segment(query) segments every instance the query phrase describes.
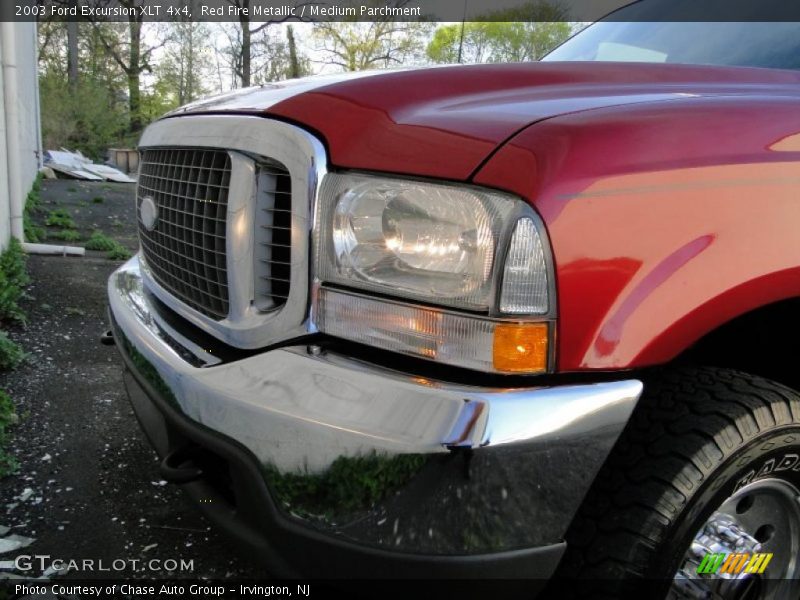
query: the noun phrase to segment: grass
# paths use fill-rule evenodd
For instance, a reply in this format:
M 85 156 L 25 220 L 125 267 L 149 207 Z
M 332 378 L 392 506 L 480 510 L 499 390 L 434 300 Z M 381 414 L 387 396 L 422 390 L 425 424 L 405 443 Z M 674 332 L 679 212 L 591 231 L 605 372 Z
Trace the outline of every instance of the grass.
M 107 252 L 107 258 L 114 260 L 127 260 L 131 255 L 129 251 L 118 242 L 99 231 L 95 231 L 91 236 L 85 245 L 86 249 L 90 250 Z
M 97 196 L 92 199 L 92 202 L 96 204 L 101 204 L 105 202 L 104 198 L 100 196 Z
M 46 222 L 46 225 L 54 227 L 60 227 L 66 229 L 76 229 L 77 227 L 70 213 L 65 209 L 59 208 L 49 212 Z
M 77 193 L 78 191 L 78 190 L 75 186 L 68 188 L 67 191 L 71 193 Z
M 78 231 L 70 229 L 64 229 L 50 234 L 50 238 L 71 242 L 76 242 L 82 240 L 82 235 Z

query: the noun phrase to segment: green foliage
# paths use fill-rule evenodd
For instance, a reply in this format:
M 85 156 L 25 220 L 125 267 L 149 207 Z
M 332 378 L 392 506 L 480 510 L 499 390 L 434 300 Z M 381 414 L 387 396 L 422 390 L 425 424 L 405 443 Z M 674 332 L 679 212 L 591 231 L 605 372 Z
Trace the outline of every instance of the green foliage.
M 96 204 L 100 204 L 104 203 L 104 198 L 100 196 L 97 196 L 92 199 L 92 202 Z
M 78 231 L 70 229 L 64 229 L 50 234 L 51 238 L 69 242 L 76 242 L 81 240 L 82 238 L 81 234 Z
M 25 313 L 19 306 L 18 302 L 23 292 L 23 287 L 29 283 L 26 267 L 26 258 L 19 242 L 15 239 L 11 239 L 8 247 L 0 256 L 0 320 L 24 322 L 25 318 Z
M 85 245 L 86 249 L 91 250 L 107 252 L 107 258 L 114 260 L 127 260 L 132 255 L 126 248 L 116 241 L 99 231 L 94 231 Z
M 412 454 L 389 456 L 381 456 L 373 453 L 365 456 L 337 458 L 326 471 L 317 474 L 291 473 L 282 473 L 272 466 L 265 467 L 266 477 L 275 495 L 284 505 L 301 514 L 313 516 L 323 516 L 328 519 L 355 511 L 368 509 L 376 503 L 398 489 L 419 472 L 426 462 L 425 456 Z
M 46 233 L 44 229 L 35 225 L 29 212 L 25 211 L 23 215 L 23 222 L 24 236 L 26 241 L 34 243 L 41 242 L 46 239 Z
M 78 191 L 78 190 L 75 186 L 68 188 L 68 190 L 67 191 L 71 193 L 77 193 Z
M 13 472 L 18 468 L 18 464 L 15 458 L 7 453 L 6 446 L 9 438 L 8 429 L 19 421 L 13 402 L 8 394 L 4 391 L 0 389 L 0 478 L 4 477 Z
M 26 198 L 25 206 L 23 214 L 23 222 L 24 236 L 26 241 L 36 243 L 44 240 L 46 236 L 45 230 L 43 228 L 36 226 L 33 220 L 33 214 L 40 210 L 40 198 L 41 182 L 43 177 L 40 172 L 35 179 L 29 192 Z
M 96 251 L 112 251 L 120 244 L 99 231 L 94 231 L 85 245 L 85 249 Z
M 76 229 L 76 225 L 70 213 L 65 209 L 58 208 L 50 212 L 46 220 L 46 225 L 55 227 L 59 227 L 67 229 Z
M 388 20 L 371 22 L 350 21 L 330 22 L 326 21 L 314 23 L 313 35 L 317 45 L 316 49 L 326 64 L 333 65 L 347 71 L 358 71 L 368 69 L 384 68 L 417 62 L 421 59 L 424 51 L 424 40 L 430 30 L 430 23 L 408 22 Z M 366 3 L 375 6 L 375 1 Z
M 8 283 L 14 286 L 21 288 L 27 285 L 30 281 L 26 268 L 26 256 L 19 241 L 12 238 L 7 249 L 0 255 L 0 271 L 5 277 Z
M 0 371 L 10 370 L 16 367 L 25 359 L 26 355 L 20 346 L 11 340 L 3 330 L 0 330 Z
M 107 258 L 111 260 L 126 260 L 131 257 L 131 253 L 123 246 L 115 241 L 115 247 L 110 250 L 107 254 Z
M 84 76 L 77 87 L 71 90 L 65 76 L 54 73 L 44 73 L 39 77 L 40 89 L 43 144 L 47 148 L 56 148 L 65 147 L 79 150 L 89 157 L 96 160 L 101 159 L 108 148 L 117 145 L 124 137 L 127 118 L 122 91 L 110 89 L 102 82 Z
M 433 61 L 439 63 L 458 63 L 459 46 L 461 46 L 461 63 L 489 63 L 534 61 L 538 60 L 565 40 L 571 35 L 572 28 L 570 24 L 563 21 L 564 13 L 559 7 L 548 2 L 529 2 L 521 6 L 487 14 L 478 22 L 467 22 L 463 24 L 463 45 L 462 40 L 462 24 L 451 24 L 438 27 L 427 47 L 427 55 Z

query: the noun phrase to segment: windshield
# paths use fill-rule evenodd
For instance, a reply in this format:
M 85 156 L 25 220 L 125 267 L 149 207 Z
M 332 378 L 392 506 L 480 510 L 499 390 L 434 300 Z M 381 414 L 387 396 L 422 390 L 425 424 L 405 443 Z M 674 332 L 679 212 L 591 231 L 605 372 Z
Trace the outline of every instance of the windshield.
M 800 23 L 794 22 L 779 23 L 747 22 L 642 22 L 600 21 L 577 34 L 542 59 L 544 61 L 621 61 L 757 67 L 788 69 L 800 69 Z M 616 19 L 624 18 L 624 13 L 619 11 L 611 16 Z

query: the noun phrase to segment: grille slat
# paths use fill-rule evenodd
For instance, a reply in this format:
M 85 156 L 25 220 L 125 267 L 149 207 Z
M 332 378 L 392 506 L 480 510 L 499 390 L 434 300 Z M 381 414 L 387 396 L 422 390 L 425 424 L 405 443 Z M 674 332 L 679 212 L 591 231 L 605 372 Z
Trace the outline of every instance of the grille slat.
M 287 169 L 278 163 L 273 161 L 259 165 L 258 176 L 258 201 L 256 215 L 256 235 L 257 247 L 255 261 L 256 307 L 265 311 L 276 310 L 285 304 L 290 292 L 292 263 L 291 249 L 292 243 L 292 231 L 291 178 Z
M 146 196 L 152 198 L 158 210 L 158 220 L 152 232 L 147 230 L 139 217 L 139 232 L 144 256 L 156 282 L 189 306 L 207 316 L 217 320 L 225 318 L 229 311 L 226 250 L 226 217 L 231 171 L 231 159 L 226 151 L 214 149 L 170 148 L 155 148 L 143 150 L 137 197 L 138 207 Z

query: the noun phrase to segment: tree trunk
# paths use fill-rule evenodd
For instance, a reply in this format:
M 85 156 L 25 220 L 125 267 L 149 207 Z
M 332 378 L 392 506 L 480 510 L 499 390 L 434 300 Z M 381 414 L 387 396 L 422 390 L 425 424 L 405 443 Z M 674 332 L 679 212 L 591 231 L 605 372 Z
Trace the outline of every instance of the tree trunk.
M 77 87 L 78 83 L 78 21 L 67 21 L 67 28 L 68 64 L 68 80 L 70 89 L 74 91 Z M 76 0 L 71 0 L 70 7 L 76 6 Z
M 300 70 L 296 48 L 296 45 L 292 25 L 287 25 L 287 35 L 290 64 L 290 78 L 296 78 L 300 77 Z
M 142 129 L 141 106 L 140 77 L 141 69 L 140 63 L 141 57 L 141 33 L 142 23 L 136 17 L 132 17 L 129 22 L 130 38 L 130 43 L 129 60 L 127 72 L 127 76 L 129 92 L 129 131 L 132 133 L 137 133 Z
M 241 58 L 242 70 L 242 87 L 246 88 L 251 86 L 251 36 L 250 25 L 249 8 L 250 0 L 242 0 L 242 6 L 244 9 L 239 16 L 239 19 L 242 30 L 242 54 Z
M 186 84 L 181 86 L 186 88 L 182 92 L 181 105 L 194 100 L 194 84 L 195 80 L 194 65 L 195 44 L 194 43 L 195 27 L 193 23 L 188 22 L 188 37 L 187 52 L 185 68 L 182 60 L 181 68 L 183 72 L 182 76 Z

